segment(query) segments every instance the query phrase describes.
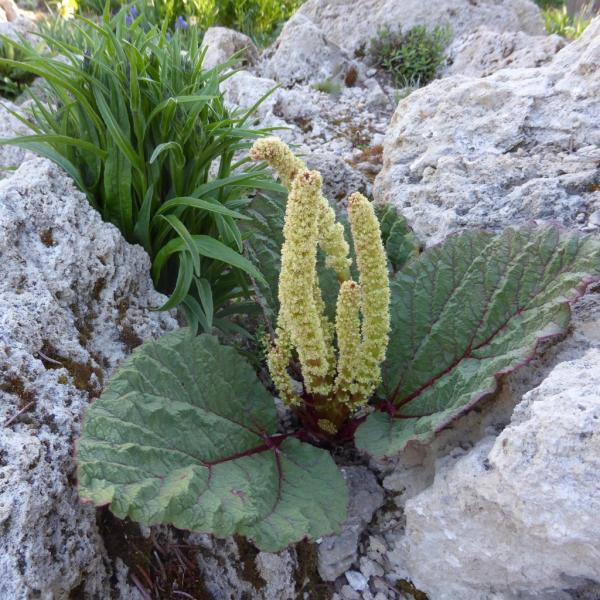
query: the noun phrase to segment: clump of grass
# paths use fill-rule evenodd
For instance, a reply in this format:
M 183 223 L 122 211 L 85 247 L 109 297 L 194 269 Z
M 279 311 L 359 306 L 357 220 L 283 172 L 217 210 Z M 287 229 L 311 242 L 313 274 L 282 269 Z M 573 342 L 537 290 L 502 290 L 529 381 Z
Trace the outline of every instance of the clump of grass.
M 430 30 L 420 24 L 403 33 L 400 27 L 396 31 L 389 28 L 381 29 L 376 37 L 371 41 L 370 53 L 375 63 L 392 77 L 395 86 L 403 88 L 425 85 L 434 79 L 446 59 L 445 50 L 452 37 L 450 27 L 437 27 Z
M 34 124 L 22 119 L 32 130 L 32 135 L 1 141 L 26 147 L 56 162 L 69 173 L 106 220 L 115 224 L 129 242 L 142 244 L 152 259 L 152 272 L 156 288 L 171 296 L 161 309 L 182 305 L 191 324 L 209 331 L 213 326 L 228 327 L 227 315 L 246 310 L 243 298 L 249 295 L 249 279 L 262 276 L 243 255 L 243 238 L 237 223 L 243 219 L 250 189 L 280 190 L 262 167 L 249 166 L 247 159 L 235 158 L 263 133 L 246 127 L 246 121 L 253 111 L 233 114 L 226 108 L 219 88 L 229 64 L 209 70 L 203 69 L 204 50 L 200 49 L 197 31 L 168 33 L 166 23 L 161 29 L 140 27 L 137 19 L 128 26 L 123 13 L 110 21 L 107 10 L 101 25 L 81 18 L 71 24 L 77 31 L 78 47 L 42 34 L 50 51 L 60 55 L 60 60 L 37 54 L 33 49 L 21 45 L 22 60 L 0 60 L 0 65 L 20 69 L 45 79 L 44 102 L 32 94 Z
M 340 93 L 342 88 L 341 83 L 330 78 L 316 83 L 312 85 L 313 89 L 325 93 L 332 95 L 336 95 Z
M 558 34 L 570 40 L 574 40 L 580 37 L 591 21 L 591 18 L 586 18 L 580 15 L 571 15 L 565 5 L 560 8 L 546 8 L 543 13 L 546 31 L 550 34 Z

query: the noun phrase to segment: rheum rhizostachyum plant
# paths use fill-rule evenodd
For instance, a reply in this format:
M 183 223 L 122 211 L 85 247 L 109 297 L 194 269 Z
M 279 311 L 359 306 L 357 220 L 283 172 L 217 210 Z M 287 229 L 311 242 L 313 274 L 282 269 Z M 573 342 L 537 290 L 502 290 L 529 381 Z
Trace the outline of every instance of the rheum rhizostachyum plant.
M 427 442 L 441 429 L 496 390 L 499 377 L 531 359 L 539 342 L 565 333 L 570 317 L 570 302 L 582 294 L 589 283 L 600 278 L 600 241 L 552 226 L 509 229 L 499 236 L 480 231 L 467 231 L 421 253 L 412 233 L 392 206 L 375 209 L 359 194 L 349 198 L 348 213 L 354 248 L 355 266 L 341 226 L 321 193 L 320 175 L 305 168 L 280 141 L 263 139 L 253 146 L 252 157 L 270 162 L 290 191 L 286 207 L 263 199 L 249 248 L 269 277 L 279 296 L 262 287 L 263 299 L 278 316 L 277 330 L 267 363 L 279 393 L 299 416 L 297 428 L 281 429 L 271 395 L 239 353 L 208 334 L 195 337 L 183 329 L 143 345 L 126 360 L 87 413 L 77 451 L 80 496 L 97 504 L 108 504 L 118 517 L 129 517 L 147 524 L 163 523 L 222 536 L 240 534 L 250 537 L 262 550 L 275 551 L 303 538 L 315 538 L 338 530 L 345 519 L 348 491 L 328 449 L 352 438 L 358 450 L 380 458 L 398 453 L 410 442 Z M 319 264 L 338 281 L 326 285 Z M 335 319 L 326 317 L 335 303 Z
M 387 261 L 378 219 L 370 202 L 357 192 L 348 199 L 348 215 L 360 278 L 358 283 L 351 278 L 350 248 L 345 238 L 344 228 L 336 219 L 334 211 L 321 191 L 321 178 L 318 172 L 308 170 L 283 142 L 275 138 L 266 138 L 255 143 L 250 154 L 256 160 L 265 160 L 276 170 L 289 191 L 283 231 L 284 241 L 281 251 L 281 268 L 279 280 L 279 311 L 276 340 L 268 355 L 268 365 L 271 376 L 283 400 L 291 406 L 298 408 L 305 424 L 315 433 L 338 434 L 354 410 L 366 405 L 380 381 L 380 366 L 385 358 L 390 324 L 389 307 L 390 294 Z M 335 323 L 328 319 L 317 273 L 317 247 L 325 253 L 327 266 L 333 269 L 340 284 L 336 305 Z M 295 354 L 304 386 L 295 385 L 289 374 Z

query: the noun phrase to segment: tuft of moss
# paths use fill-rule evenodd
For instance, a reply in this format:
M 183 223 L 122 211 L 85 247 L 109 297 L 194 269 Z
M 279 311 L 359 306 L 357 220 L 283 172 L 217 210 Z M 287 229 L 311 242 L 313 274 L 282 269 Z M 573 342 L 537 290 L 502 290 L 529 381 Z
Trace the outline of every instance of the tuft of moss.
M 419 87 L 427 84 L 435 78 L 439 70 L 446 60 L 445 50 L 452 38 L 452 32 L 449 26 L 440 26 L 430 30 L 421 25 L 416 25 L 404 33 L 401 28 L 393 30 L 388 27 L 381 29 L 378 34 L 371 42 L 369 52 L 373 60 L 379 67 L 390 75 L 395 86 L 403 88 L 410 87 Z
M 18 376 L 10 376 L 0 383 L 0 390 L 18 397 L 20 400 L 20 408 L 23 408 L 36 399 L 35 393 L 27 387 L 27 385 L 23 379 Z
M 400 580 L 397 584 L 397 588 L 402 592 L 415 600 L 428 600 L 426 594 L 418 590 L 410 581 L 406 580 Z
M 332 79 L 326 79 L 316 83 L 312 86 L 315 90 L 332 95 L 336 95 L 340 93 L 342 89 L 342 85 L 338 82 Z

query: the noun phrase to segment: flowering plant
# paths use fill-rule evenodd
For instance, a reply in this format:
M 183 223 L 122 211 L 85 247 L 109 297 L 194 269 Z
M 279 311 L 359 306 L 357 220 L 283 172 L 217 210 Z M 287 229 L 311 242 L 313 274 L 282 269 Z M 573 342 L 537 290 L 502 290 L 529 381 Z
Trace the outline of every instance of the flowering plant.
M 264 211 L 263 227 L 281 209 L 283 239 L 279 256 L 277 327 L 268 356 L 268 366 L 275 387 L 296 418 L 281 426 L 272 397 L 240 354 L 211 335 L 194 336 L 182 329 L 141 347 L 125 362 L 86 415 L 77 453 L 80 494 L 97 504 L 109 504 L 116 516 L 132 518 L 147 524 L 164 523 L 223 536 L 241 534 L 250 537 L 262 550 L 275 551 L 306 537 L 316 538 L 339 530 L 346 517 L 347 488 L 328 450 L 353 441 L 357 449 L 380 459 L 399 453 L 408 443 L 422 443 L 496 389 L 499 377 L 529 360 L 539 341 L 563 334 L 570 320 L 569 304 L 600 276 L 600 242 L 552 227 L 510 229 L 498 236 L 480 231 L 465 232 L 421 253 L 414 236 L 392 206 L 376 210 L 361 194 L 353 194 L 347 203 L 354 255 L 332 208 L 322 195 L 320 174 L 310 170 L 279 140 L 272 138 L 255 141 L 250 157 L 271 164 L 289 191 L 287 205 Z M 334 319 L 328 318 L 328 300 L 319 267 L 335 276 Z

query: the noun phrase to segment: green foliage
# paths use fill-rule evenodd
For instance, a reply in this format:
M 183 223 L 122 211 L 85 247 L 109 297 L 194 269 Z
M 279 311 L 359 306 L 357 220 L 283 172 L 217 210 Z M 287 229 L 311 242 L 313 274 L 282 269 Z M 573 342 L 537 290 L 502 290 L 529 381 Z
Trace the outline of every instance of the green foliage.
M 16 97 L 21 94 L 24 90 L 33 80 L 35 76 L 27 71 L 11 65 L 0 63 L 0 96 L 11 99 Z M 0 39 L 0 60 L 5 59 L 19 61 L 23 56 L 20 46 L 7 43 Z
M 277 434 L 277 414 L 270 395 L 260 383 L 253 371 L 233 349 L 221 346 L 215 338 L 207 335 L 193 337 L 184 329 L 142 346 L 123 364 L 100 398 L 93 403 L 84 419 L 83 434 L 77 445 L 79 488 L 82 498 L 101 504 L 110 503 L 111 509 L 119 518 L 129 517 L 146 524 L 171 523 L 179 528 L 212 533 L 221 537 L 237 534 L 247 535 L 264 551 L 276 551 L 305 537 L 316 538 L 339 530 L 345 518 L 348 494 L 343 478 L 328 453 L 289 436 Z
M 39 55 L 33 50 L 22 46 L 23 61 L 5 60 L 0 63 L 41 76 L 46 80 L 45 101 L 33 96 L 35 123 L 31 135 L 3 141 L 29 148 L 61 165 L 73 178 L 106 220 L 116 224 L 129 242 L 142 244 L 152 259 L 152 274 L 157 289 L 171 296 L 162 310 L 183 304 L 191 324 L 208 332 L 213 325 L 227 327 L 222 316 L 246 305 L 235 301 L 248 295 L 249 276 L 260 281 L 260 273 L 243 255 L 243 239 L 237 223 L 245 218 L 246 190 L 281 189 L 264 171 L 234 157 L 262 133 L 246 128 L 246 120 L 252 111 L 234 115 L 225 107 L 219 87 L 226 64 L 211 70 L 202 69 L 204 53 L 200 50 L 196 31 L 175 33 L 170 39 L 164 30 L 126 25 L 122 15 L 111 23 L 107 18 L 100 26 L 83 20 L 73 23 L 78 46 L 43 36 L 52 51 L 62 56 L 61 60 Z
M 550 34 L 558 34 L 570 40 L 574 40 L 581 36 L 591 21 L 591 18 L 586 18 L 580 15 L 571 15 L 565 5 L 560 8 L 548 8 L 543 11 L 543 15 L 545 24 L 546 31 Z
M 98 401 L 92 404 L 85 419 L 77 454 L 81 495 L 97 504 L 109 503 L 114 514 L 148 523 L 165 523 L 224 536 L 239 533 L 251 537 L 262 550 L 275 551 L 306 536 L 313 538 L 338 530 L 346 515 L 347 492 L 342 479 L 324 448 L 354 440 L 357 449 L 379 458 L 399 453 L 409 442 L 429 442 L 434 434 L 496 390 L 500 378 L 532 358 L 539 343 L 564 334 L 570 320 L 570 303 L 584 292 L 589 283 L 600 280 L 600 241 L 550 226 L 509 229 L 501 235 L 470 230 L 422 252 L 414 234 L 393 206 L 378 206 L 376 212 L 388 256 L 391 282 L 391 331 L 382 384 L 370 402 L 372 411 L 365 421 L 350 412 L 346 422 L 326 439 L 307 403 L 293 406 L 299 423 L 280 434 L 272 398 L 234 349 L 222 346 L 207 334 L 193 339 L 184 329 L 142 346 L 120 368 Z M 277 286 L 285 198 L 271 192 L 257 194 L 248 212 L 253 218 L 243 224 L 251 257 L 267 275 L 259 290 L 269 313 L 277 313 Z M 323 288 L 327 297 L 336 298 L 340 283 L 330 278 Z M 298 364 L 292 363 L 291 373 L 299 373 Z
M 266 319 L 270 325 L 274 323 L 279 309 L 277 285 L 281 264 L 280 253 L 283 240 L 283 231 L 286 197 L 284 193 L 260 193 L 254 197 L 248 210 L 248 214 L 252 220 L 241 223 L 241 228 L 247 235 L 246 246 L 249 258 L 264 275 L 264 281 L 257 282 L 255 290 L 260 297 Z
M 445 49 L 453 36 L 450 27 L 437 27 L 431 30 L 419 25 L 403 33 L 400 27 L 396 31 L 389 28 L 382 29 L 371 42 L 370 53 L 377 65 L 389 73 L 397 87 L 417 87 L 425 85 L 435 78 L 436 74 L 445 61 Z
M 302 4 L 303 0 L 196 0 L 199 6 L 189 14 L 193 15 L 204 12 L 209 15 L 206 26 L 220 25 L 238 30 L 248 35 L 261 45 L 268 43 L 280 27 L 296 10 Z M 209 8 L 204 8 L 202 4 L 206 4 Z M 212 17 L 212 21 L 208 20 Z
M 312 86 L 315 90 L 332 95 L 336 95 L 340 93 L 342 88 L 342 84 L 332 79 L 326 79 L 316 83 Z
M 536 4 L 542 9 L 555 8 L 561 8 L 566 5 L 566 0 L 535 0 Z
M 383 390 L 389 410 L 372 414 L 358 430 L 356 437 L 357 447 L 379 457 L 396 454 L 411 440 L 427 442 L 441 429 L 484 397 L 495 392 L 499 375 L 513 370 L 531 358 L 540 340 L 555 337 L 565 332 L 570 318 L 569 303 L 584 291 L 590 274 L 597 277 L 600 270 L 600 243 L 592 238 L 559 231 L 555 226 L 520 230 L 508 229 L 501 237 L 476 231 L 449 238 L 444 244 L 429 249 L 400 272 L 392 282 L 392 329 L 386 362 Z
M 249 36 L 260 45 L 266 45 L 276 34 L 283 23 L 291 16 L 304 0 L 152 0 L 148 2 L 131 2 L 119 0 L 110 0 L 110 9 L 116 11 L 133 6 L 144 15 L 146 22 L 159 24 L 166 18 L 173 27 L 180 18 L 187 24 L 197 26 L 203 31 L 212 26 L 223 26 L 237 30 Z M 104 0 L 79 0 L 80 11 L 89 13 L 102 14 L 105 6 Z
M 420 251 L 420 242 L 410 227 L 406 219 L 397 210 L 393 205 L 380 205 L 376 207 L 376 214 L 379 220 L 380 224 L 382 238 L 389 262 L 390 272 L 395 273 L 401 269 L 411 260 L 419 255 Z

